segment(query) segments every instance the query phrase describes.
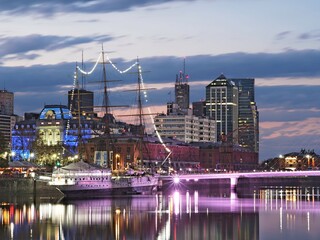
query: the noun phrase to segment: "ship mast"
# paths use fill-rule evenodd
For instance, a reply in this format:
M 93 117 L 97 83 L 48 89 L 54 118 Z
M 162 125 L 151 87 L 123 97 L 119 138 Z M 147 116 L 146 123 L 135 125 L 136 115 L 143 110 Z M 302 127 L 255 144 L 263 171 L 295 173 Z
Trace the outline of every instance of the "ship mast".
M 102 71 L 103 77 L 102 75 L 103 89 L 103 102 L 102 106 L 97 106 L 100 107 L 105 110 L 104 123 L 105 127 L 103 136 L 102 137 L 99 144 L 100 150 L 104 151 L 107 150 L 108 156 L 108 160 L 109 158 L 108 164 L 112 171 L 113 170 L 118 167 L 114 166 L 113 156 L 115 152 L 114 140 L 111 131 L 110 127 L 111 127 L 110 121 L 112 117 L 112 115 L 110 112 L 110 108 L 115 107 L 128 107 L 126 106 L 121 105 L 115 106 L 111 106 L 109 101 L 108 84 L 110 82 L 117 82 L 121 80 L 108 80 L 107 77 L 106 64 L 110 63 L 105 61 L 105 54 L 104 49 L 102 44 Z
M 80 94 L 80 87 L 78 75 L 78 65 L 76 62 L 76 68 L 75 75 L 76 81 L 77 97 L 77 109 L 78 127 L 78 131 L 77 135 L 78 141 L 78 149 L 79 159 L 82 160 L 82 147 L 84 147 L 85 146 L 80 146 L 80 144 L 83 144 L 82 132 L 81 125 L 81 111 Z
M 143 142 L 144 135 L 143 116 L 143 112 L 141 94 L 141 84 L 142 86 L 141 77 L 141 67 L 139 62 L 139 58 L 137 58 L 138 77 L 138 107 L 139 125 L 139 156 L 140 161 L 139 164 L 140 166 L 138 167 L 141 167 L 143 163 Z
M 109 114 L 109 100 L 107 83 L 106 70 L 106 65 L 105 67 L 106 61 L 105 63 L 104 49 L 102 44 L 102 56 L 103 74 L 103 83 L 104 87 L 103 96 L 103 105 L 105 109 L 105 133 L 109 139 L 110 136 L 110 131 Z
M 143 85 L 141 66 L 140 65 L 139 59 L 137 56 L 136 66 L 137 64 L 137 72 L 133 72 L 133 73 L 138 74 L 137 79 L 137 86 L 135 89 L 127 90 L 125 91 L 129 92 L 133 91 L 136 92 L 137 96 L 137 114 L 119 115 L 119 117 L 123 117 L 134 116 L 138 117 L 137 130 L 136 136 L 137 140 L 136 150 L 137 148 L 138 150 L 138 155 L 135 159 L 137 164 L 137 167 L 140 168 L 142 167 L 144 161 L 143 156 L 144 139 L 145 133 L 144 119 L 144 115 L 154 115 L 156 115 L 151 113 L 149 114 L 145 114 L 143 111 L 143 106 L 141 92 L 143 91 L 155 89 L 156 88 L 144 88 Z M 145 149 L 147 149 L 146 146 Z

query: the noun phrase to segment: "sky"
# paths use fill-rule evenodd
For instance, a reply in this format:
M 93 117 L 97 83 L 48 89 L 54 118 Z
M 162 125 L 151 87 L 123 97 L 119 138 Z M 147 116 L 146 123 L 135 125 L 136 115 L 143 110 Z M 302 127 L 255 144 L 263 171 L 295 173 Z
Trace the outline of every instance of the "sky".
M 222 73 L 228 78 L 255 78 L 255 95 L 260 117 L 260 161 L 302 149 L 313 149 L 320 154 L 320 108 L 320 13 L 320 1 L 316 0 L 137 0 L 29 0 L 1 1 L 0 10 L 0 89 L 5 89 L 15 93 L 15 114 L 22 115 L 26 112 L 40 112 L 45 104 L 67 104 L 67 91 L 72 88 L 74 71 L 77 63 L 88 71 L 92 68 L 101 50 L 102 46 L 109 57 L 121 71 L 133 64 L 138 58 L 144 72 L 143 79 L 147 87 L 153 87 L 157 89 L 148 91 L 148 106 L 158 112 L 165 111 L 166 102 L 173 100 L 175 75 L 183 68 L 184 59 L 191 90 L 191 101 L 197 101 L 205 98 L 205 87 Z M 123 90 L 133 88 L 136 81 L 135 74 L 120 74 L 108 65 L 107 78 L 123 80 L 109 86 L 111 91 L 110 100 L 113 104 L 132 104 Z M 83 81 L 85 87 L 90 90 L 96 90 L 99 86 L 89 83 L 101 79 L 101 69 L 97 70 Z M 96 94 L 96 105 L 100 94 Z

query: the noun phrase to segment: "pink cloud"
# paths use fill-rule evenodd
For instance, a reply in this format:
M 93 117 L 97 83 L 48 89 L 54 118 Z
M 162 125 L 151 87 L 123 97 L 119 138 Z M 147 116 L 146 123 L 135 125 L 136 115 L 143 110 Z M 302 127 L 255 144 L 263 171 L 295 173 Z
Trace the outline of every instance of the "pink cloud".
M 282 122 L 264 122 L 260 123 L 260 129 L 261 139 L 273 139 L 281 137 L 296 137 L 306 135 L 310 135 L 314 136 L 316 135 L 320 135 L 320 127 L 319 129 L 320 122 L 320 118 L 309 118 L 302 121 Z

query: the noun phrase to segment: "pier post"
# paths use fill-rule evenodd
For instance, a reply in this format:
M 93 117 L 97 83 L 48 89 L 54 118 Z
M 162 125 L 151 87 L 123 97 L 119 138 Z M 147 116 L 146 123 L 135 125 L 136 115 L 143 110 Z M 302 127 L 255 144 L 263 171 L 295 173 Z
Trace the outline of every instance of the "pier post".
M 36 197 L 36 193 L 37 189 L 36 190 L 37 186 L 36 179 L 34 178 L 32 178 L 33 182 L 33 197 L 35 202 Z
M 231 177 L 230 180 L 230 186 L 231 192 L 235 192 L 236 186 L 238 181 L 238 177 Z

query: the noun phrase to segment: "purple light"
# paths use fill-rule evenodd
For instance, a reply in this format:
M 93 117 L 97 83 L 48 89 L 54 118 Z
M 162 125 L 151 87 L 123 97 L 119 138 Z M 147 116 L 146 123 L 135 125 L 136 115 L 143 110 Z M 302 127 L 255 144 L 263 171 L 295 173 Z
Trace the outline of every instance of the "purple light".
M 174 177 L 173 182 L 175 183 L 173 184 L 178 184 L 180 181 L 179 177 Z

